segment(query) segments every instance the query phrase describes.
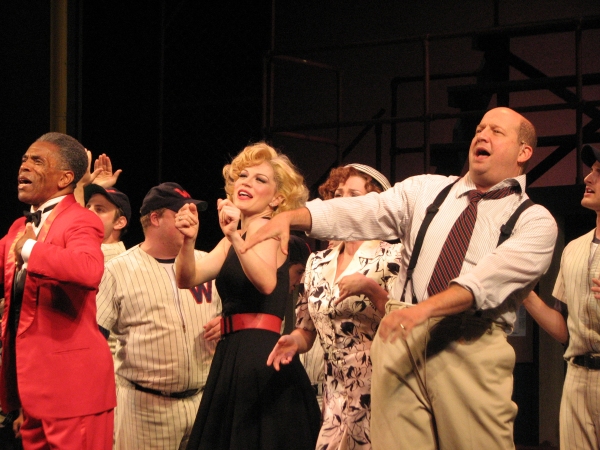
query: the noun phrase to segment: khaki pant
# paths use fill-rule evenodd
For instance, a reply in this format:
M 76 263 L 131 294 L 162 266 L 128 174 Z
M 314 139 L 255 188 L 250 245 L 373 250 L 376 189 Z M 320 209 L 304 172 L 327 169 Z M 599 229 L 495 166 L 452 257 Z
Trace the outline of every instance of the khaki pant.
M 376 335 L 371 351 L 373 365 L 371 437 L 374 450 L 403 449 L 434 450 L 475 450 L 514 449 L 513 426 L 518 407 L 511 401 L 515 355 L 502 329 L 479 318 L 463 315 L 434 319 L 413 329 L 407 340 L 398 339 L 394 343 L 384 342 Z M 392 310 L 408 306 L 403 303 L 392 301 Z

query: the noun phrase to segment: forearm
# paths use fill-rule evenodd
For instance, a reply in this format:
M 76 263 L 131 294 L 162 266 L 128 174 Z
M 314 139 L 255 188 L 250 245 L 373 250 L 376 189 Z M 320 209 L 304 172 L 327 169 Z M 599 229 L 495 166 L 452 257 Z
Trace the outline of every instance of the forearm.
M 311 215 L 309 211 L 306 207 L 303 207 L 298 209 L 281 213 L 287 215 L 289 220 L 290 228 L 291 229 L 299 231 L 310 232 L 312 225 L 312 219 Z
M 176 279 L 178 287 L 182 289 L 191 288 L 197 285 L 196 280 L 196 263 L 194 253 L 194 248 L 195 240 L 186 237 L 182 246 L 176 258 L 176 265 L 175 267 Z
M 73 193 L 76 201 L 82 206 L 85 207 L 84 184 L 80 181 L 81 182 L 77 183 Z
M 385 315 L 385 306 L 388 300 L 388 292 L 379 285 L 376 281 L 371 279 L 367 279 L 368 281 L 367 286 L 366 284 L 365 294 L 373 304 L 378 312 L 383 315 Z
M 298 347 L 298 354 L 305 353 L 309 351 L 312 347 L 316 338 L 316 331 L 311 331 L 305 330 L 301 328 L 295 328 L 290 335 L 295 341 Z
M 268 295 L 275 289 L 277 282 L 277 278 L 276 257 L 273 258 L 273 262 L 270 263 L 261 257 L 255 247 L 242 254 L 240 248 L 246 243 L 237 232 L 230 236 L 230 241 L 235 250 L 245 274 L 255 287 L 262 293 Z M 274 247 L 273 252 L 278 251 Z
M 538 295 L 532 292 L 524 299 L 523 304 L 529 313 L 539 325 L 541 327 L 556 340 L 562 344 L 566 343 L 568 339 L 568 329 L 564 318 L 559 311 L 557 311 L 549 307 Z
M 427 318 L 447 316 L 461 313 L 471 308 L 474 302 L 474 296 L 469 290 L 453 282 L 449 288 L 437 294 L 418 304 L 416 307 L 423 308 Z

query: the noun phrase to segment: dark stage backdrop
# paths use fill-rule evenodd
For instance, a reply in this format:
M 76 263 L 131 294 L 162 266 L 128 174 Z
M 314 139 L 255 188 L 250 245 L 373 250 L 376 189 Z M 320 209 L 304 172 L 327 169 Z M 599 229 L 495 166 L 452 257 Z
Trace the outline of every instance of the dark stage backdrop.
M 261 134 L 262 58 L 269 45 L 270 7 L 267 1 L 255 0 L 246 2 L 134 1 L 69 1 L 69 105 L 68 132 L 79 139 L 95 156 L 104 152 L 111 157 L 114 167 L 124 169 L 116 186 L 130 196 L 133 213 L 131 230 L 124 239 L 128 247 L 143 240 L 139 219 L 139 208 L 146 192 L 159 182 L 172 181 L 180 183 L 193 197 L 208 201 L 209 207 L 201 216 L 202 225 L 198 248 L 209 251 L 222 236 L 217 222 L 216 199 L 223 196 L 222 167 L 249 142 L 259 140 Z M 49 130 L 49 103 L 50 1 L 26 1 L 0 3 L 0 128 L 3 139 L 2 187 L 0 228 L 5 231 L 24 207 L 16 198 L 16 179 L 20 157 L 35 138 Z

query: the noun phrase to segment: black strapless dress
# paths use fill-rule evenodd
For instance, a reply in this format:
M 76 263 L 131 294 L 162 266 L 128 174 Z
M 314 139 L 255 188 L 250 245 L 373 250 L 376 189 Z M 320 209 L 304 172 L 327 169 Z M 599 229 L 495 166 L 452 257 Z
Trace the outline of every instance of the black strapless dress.
M 278 372 L 266 364 L 268 356 L 280 337 L 279 333 L 258 329 L 247 329 L 228 334 L 218 343 L 187 450 L 250 450 L 257 449 L 314 450 L 320 427 L 320 413 L 315 394 L 305 371 L 297 357 Z M 289 278 L 287 261 L 277 270 L 277 286 L 271 295 L 262 295 L 246 277 L 235 251 L 231 248 L 216 281 L 217 290 L 222 298 L 224 316 L 241 313 L 267 313 L 283 318 L 288 296 Z

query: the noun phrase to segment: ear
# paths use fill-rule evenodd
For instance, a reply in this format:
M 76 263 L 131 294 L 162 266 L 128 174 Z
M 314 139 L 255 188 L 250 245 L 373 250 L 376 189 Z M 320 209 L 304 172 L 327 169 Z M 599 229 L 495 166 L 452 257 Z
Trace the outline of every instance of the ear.
M 279 194 L 277 194 L 271 201 L 269 204 L 269 205 L 272 209 L 276 209 L 283 201 L 284 199 L 283 195 Z
M 113 225 L 113 229 L 116 230 L 122 230 L 127 224 L 127 220 L 125 216 L 120 216 L 114 223 Z
M 529 145 L 523 142 L 520 144 L 520 148 L 517 160 L 518 164 L 522 164 L 526 162 L 532 157 L 533 153 L 533 148 Z
M 60 190 L 62 190 L 66 188 L 74 182 L 74 175 L 73 171 L 68 170 L 64 170 L 58 182 L 59 191 Z
M 150 213 L 150 221 L 151 225 L 158 227 L 159 225 L 159 220 L 160 218 L 157 212 L 155 211 L 154 211 Z

